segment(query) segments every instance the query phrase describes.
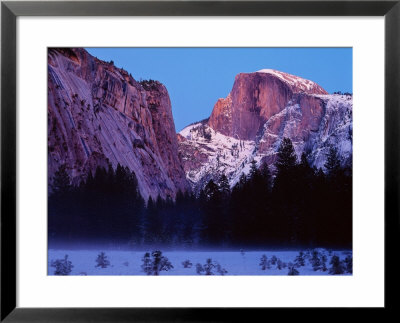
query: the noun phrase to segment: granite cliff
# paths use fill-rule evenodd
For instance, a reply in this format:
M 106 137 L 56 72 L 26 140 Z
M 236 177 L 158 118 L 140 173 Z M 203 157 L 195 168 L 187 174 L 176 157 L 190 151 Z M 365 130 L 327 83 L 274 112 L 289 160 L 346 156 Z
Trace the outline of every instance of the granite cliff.
M 290 138 L 299 158 L 304 151 L 311 165 L 323 169 L 329 147 L 336 147 L 343 166 L 350 166 L 352 162 L 352 95 L 328 94 L 323 88 L 314 82 L 292 75 L 274 70 L 266 69 L 253 73 L 240 73 L 235 78 L 232 90 L 226 98 L 218 99 L 209 118 L 205 121 L 193 124 L 182 130 L 179 134 L 180 151 L 183 158 L 185 172 L 194 189 L 198 190 L 210 179 L 216 179 L 222 174 L 226 174 L 232 186 L 235 184 L 242 173 L 248 173 L 252 159 L 260 164 L 265 162 L 273 167 L 279 145 L 284 137 Z
M 291 139 L 298 157 L 305 151 L 310 165 L 323 169 L 329 147 L 337 148 L 343 166 L 352 166 L 352 95 L 329 94 L 315 82 L 296 76 L 270 69 L 261 70 L 253 73 L 241 73 L 236 76 L 232 89 L 228 96 L 217 101 L 209 118 L 189 126 L 176 135 L 168 91 L 159 81 L 147 81 L 137 82 L 129 73 L 110 62 L 104 62 L 92 56 L 84 49 L 54 48 L 48 50 L 48 179 L 50 190 L 54 174 L 60 166 L 64 164 L 74 184 L 78 184 L 99 166 L 106 167 L 126 166 L 136 174 L 141 194 L 146 199 L 150 197 L 174 198 L 178 190 L 185 191 L 193 189 L 197 191 L 210 179 L 216 179 L 222 174 L 227 175 L 231 185 L 235 184 L 242 173 L 247 173 L 253 159 L 260 165 L 265 162 L 273 167 L 280 143 L 285 136 Z
M 48 180 L 50 189 L 54 174 L 61 165 L 65 164 L 73 183 L 78 184 L 99 166 L 115 168 L 118 163 L 136 173 L 141 194 L 146 199 L 150 196 L 154 198 L 159 195 L 164 198 L 174 197 L 178 190 L 184 191 L 190 190 L 178 151 L 178 145 L 168 92 L 164 85 L 156 81 L 137 82 L 132 76 L 122 69 L 118 68 L 111 62 L 104 62 L 90 55 L 86 50 L 79 48 L 54 48 L 48 50 Z

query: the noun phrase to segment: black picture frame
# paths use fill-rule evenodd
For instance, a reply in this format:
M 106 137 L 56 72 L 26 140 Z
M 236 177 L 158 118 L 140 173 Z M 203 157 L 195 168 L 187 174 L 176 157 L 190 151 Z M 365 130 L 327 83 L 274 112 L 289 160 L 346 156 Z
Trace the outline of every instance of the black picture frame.
M 263 309 L 225 308 L 91 308 L 16 308 L 16 188 L 16 134 L 16 19 L 20 16 L 384 16 L 385 24 L 385 188 L 385 309 L 378 309 L 378 315 L 382 315 L 382 310 L 396 310 L 396 299 L 393 292 L 397 288 L 398 279 L 393 255 L 398 254 L 399 238 L 399 159 L 400 155 L 399 134 L 400 86 L 400 1 L 267 1 L 131 1 L 71 2 L 45 1 L 41 2 L 5 1 L 1 3 L 1 322 L 79 322 L 94 321 L 99 322 L 160 321 L 239 321 L 243 315 L 250 321 L 258 316 Z

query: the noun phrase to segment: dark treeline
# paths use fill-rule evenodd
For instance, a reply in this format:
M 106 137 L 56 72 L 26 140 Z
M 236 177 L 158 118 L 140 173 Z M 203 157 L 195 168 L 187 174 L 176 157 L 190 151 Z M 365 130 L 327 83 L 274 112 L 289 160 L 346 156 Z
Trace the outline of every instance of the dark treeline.
M 48 204 L 48 219 L 49 243 L 53 242 L 96 241 L 123 242 L 140 233 L 141 220 L 145 211 L 145 202 L 139 193 L 137 181 L 135 174 L 119 165 L 114 171 L 111 166 L 108 170 L 98 167 L 94 175 L 89 173 L 88 178 L 78 186 L 72 186 L 64 165 L 55 174 L 52 186 L 52 193 L 49 197 Z
M 276 172 L 274 178 L 266 164 L 258 168 L 253 160 L 248 176 L 243 174 L 237 184 L 231 190 L 227 178 L 224 174 L 215 182 L 211 180 L 197 196 L 190 193 L 178 193 L 175 199 L 149 198 L 146 204 L 139 192 L 135 174 L 119 165 L 115 170 L 98 168 L 94 175 L 90 174 L 86 181 L 77 186 L 71 186 L 67 173 L 62 166 L 55 175 L 49 200 L 49 241 L 97 241 L 134 244 L 139 245 L 238 247 L 243 246 L 264 247 L 343 247 L 350 248 L 352 244 L 352 177 L 351 168 L 341 168 L 337 152 L 334 148 L 330 148 L 324 172 L 310 167 L 305 154 L 298 161 L 290 140 L 285 138 L 280 146 L 275 166 Z

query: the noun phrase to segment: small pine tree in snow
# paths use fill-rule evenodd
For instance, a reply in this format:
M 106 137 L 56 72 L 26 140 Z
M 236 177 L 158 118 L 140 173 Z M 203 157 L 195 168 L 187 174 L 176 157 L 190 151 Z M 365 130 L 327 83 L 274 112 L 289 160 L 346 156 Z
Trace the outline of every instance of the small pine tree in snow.
M 199 263 L 197 263 L 196 266 L 196 273 L 200 275 L 201 274 L 204 272 L 203 266 Z
M 276 256 L 274 254 L 271 258 L 271 265 L 276 265 L 277 260 L 278 260 Z
M 332 257 L 330 262 L 331 266 L 329 269 L 329 273 L 333 275 L 339 275 L 344 273 L 344 267 L 340 259 L 337 255 L 332 256 Z
M 159 275 L 159 272 L 162 271 L 167 271 L 173 268 L 172 264 L 169 261 L 165 256 L 162 256 L 162 252 L 158 250 L 152 252 L 153 261 L 152 262 L 152 269 L 153 275 Z
M 326 264 L 327 260 L 327 256 L 324 254 L 322 254 L 320 259 L 321 261 L 321 270 L 324 272 L 328 271 L 327 270 Z
M 310 262 L 312 266 L 314 271 L 317 271 L 321 269 L 321 263 L 320 254 L 318 250 L 314 250 L 312 251 L 312 255 L 310 261 Z
M 283 263 L 282 262 L 279 258 L 277 261 L 277 269 L 279 270 L 283 269 L 282 268 Z
M 352 274 L 352 266 L 353 268 L 352 264 L 353 262 L 352 257 L 351 255 L 347 255 L 344 261 L 344 266 L 346 273 L 348 273 Z
M 148 275 L 151 275 L 152 273 L 152 263 L 150 255 L 150 253 L 146 252 L 142 259 L 143 264 L 141 266 L 142 270 Z
M 303 251 L 300 251 L 298 255 L 297 255 L 295 259 L 295 263 L 296 267 L 300 267 L 305 266 L 305 255 Z
M 299 271 L 296 269 L 294 265 L 290 266 L 289 267 L 288 275 L 299 275 Z
M 287 267 L 287 263 L 286 262 L 282 262 L 282 267 L 283 269 Z
M 107 268 L 110 264 L 110 262 L 107 258 L 107 257 L 104 252 L 101 252 L 97 257 L 96 261 L 97 265 L 95 267 Z
M 214 275 L 214 268 L 219 275 L 223 275 L 227 273 L 227 271 L 223 268 L 221 266 L 218 262 L 214 261 L 214 263 L 211 258 L 209 258 L 206 260 L 206 264 L 202 265 L 198 263 L 196 265 L 196 270 L 197 274 L 212 275 Z
M 143 264 L 141 266 L 142 270 L 148 275 L 159 275 L 160 271 L 167 271 L 175 267 L 171 264 L 166 256 L 162 256 L 162 252 L 158 250 L 152 252 L 151 256 L 150 257 L 150 253 L 145 253 L 144 257 L 142 259 Z
M 215 266 L 217 273 L 221 274 L 219 275 L 223 275 L 227 274 L 227 270 L 224 269 L 224 267 L 223 269 L 219 263 L 216 263 Z
M 69 275 L 72 270 L 73 266 L 71 261 L 68 260 L 68 255 L 65 255 L 64 259 L 58 259 L 54 261 L 54 259 L 51 263 L 51 267 L 55 267 L 54 275 Z
M 311 251 L 310 250 L 306 250 L 304 254 L 305 261 L 306 260 L 310 260 L 311 258 Z
M 266 255 L 262 255 L 261 260 L 259 265 L 260 265 L 262 270 L 265 270 L 270 268 L 270 263 L 267 256 Z
M 214 266 L 212 262 L 212 259 L 210 258 L 206 260 L 206 264 L 203 267 L 205 274 L 206 275 L 213 275 L 213 271 L 212 273 Z
M 182 262 L 183 267 L 186 268 L 191 268 L 193 264 L 189 261 L 191 260 L 186 260 Z

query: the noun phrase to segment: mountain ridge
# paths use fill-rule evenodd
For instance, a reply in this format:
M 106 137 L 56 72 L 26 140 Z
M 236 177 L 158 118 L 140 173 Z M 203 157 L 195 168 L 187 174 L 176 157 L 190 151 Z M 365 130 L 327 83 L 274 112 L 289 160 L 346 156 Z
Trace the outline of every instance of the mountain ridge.
M 183 129 L 179 134 L 179 146 L 187 177 L 193 188 L 198 191 L 209 179 L 216 179 L 223 174 L 227 175 L 232 187 L 243 173 L 248 173 L 251 161 L 255 159 L 259 167 L 264 162 L 273 168 L 280 143 L 284 137 L 291 139 L 299 160 L 302 153 L 306 153 L 311 166 L 323 169 L 330 146 L 336 148 L 341 159 L 342 166 L 350 166 L 352 162 L 352 95 L 329 94 L 317 83 L 289 74 L 269 69 L 250 73 L 239 73 L 235 78 L 232 89 L 226 98 L 218 99 L 206 125 L 194 124 Z
M 65 165 L 73 184 L 77 185 L 98 167 L 114 168 L 119 164 L 128 168 L 136 174 L 141 195 L 146 199 L 150 197 L 174 198 L 178 191 L 198 191 L 209 179 L 216 179 L 222 174 L 226 174 L 232 187 L 243 173 L 248 173 L 252 160 L 256 160 L 258 167 L 265 163 L 273 168 L 280 143 L 286 137 L 292 140 L 298 159 L 304 151 L 311 166 L 323 169 L 329 147 L 336 147 L 343 166 L 352 166 L 352 95 L 329 94 L 317 83 L 297 76 L 271 69 L 264 69 L 250 73 L 239 73 L 235 77 L 232 89 L 227 97 L 218 99 L 209 117 L 198 122 L 193 123 L 176 133 L 168 90 L 160 82 L 151 80 L 138 82 L 126 71 L 115 66 L 113 62 L 104 62 L 90 55 L 86 50 L 79 48 L 49 48 L 48 55 L 48 179 L 50 193 L 53 176 L 60 166 Z
M 82 48 L 51 48 L 48 52 L 48 179 L 50 191 L 53 176 L 60 166 L 64 165 L 74 184 L 78 184 L 85 179 L 89 172 L 94 172 L 97 167 L 115 167 L 119 164 L 135 172 L 142 196 L 146 199 L 151 196 L 155 198 L 159 195 L 163 198 L 174 197 L 178 191 L 190 190 L 179 156 L 175 127 L 172 115 L 171 104 L 167 89 L 160 82 L 150 81 L 139 83 L 127 72 L 114 66 L 113 62 L 105 62 L 95 58 Z

